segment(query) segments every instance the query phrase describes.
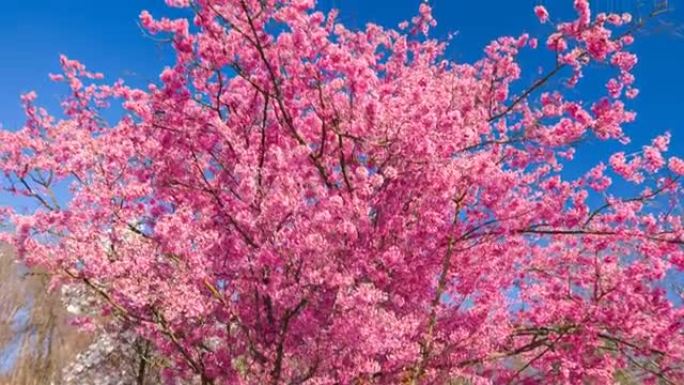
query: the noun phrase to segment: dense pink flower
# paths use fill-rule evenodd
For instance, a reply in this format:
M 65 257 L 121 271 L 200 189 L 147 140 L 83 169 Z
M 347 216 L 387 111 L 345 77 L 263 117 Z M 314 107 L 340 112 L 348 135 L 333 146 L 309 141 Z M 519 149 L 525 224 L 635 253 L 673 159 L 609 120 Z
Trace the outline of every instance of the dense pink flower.
M 619 152 L 612 155 L 609 162 L 613 170 L 618 174 L 627 180 L 638 183 L 642 182 L 644 178 L 642 173 L 640 172 L 641 162 L 641 158 L 636 157 L 630 162 L 628 162 L 626 157 L 623 152 Z
M 644 154 L 645 168 L 652 172 L 657 171 L 665 165 L 665 161 L 659 149 L 655 147 L 651 146 L 644 146 Z
M 606 190 L 612 183 L 612 179 L 604 175 L 606 168 L 605 164 L 600 164 L 593 168 L 586 176 L 589 182 L 589 186 L 595 190 L 599 192 Z
M 614 54 L 611 59 L 611 63 L 619 68 L 624 71 L 630 71 L 634 67 L 637 62 L 637 57 L 632 53 L 621 51 Z
M 534 7 L 534 10 L 535 14 L 541 23 L 546 23 L 549 19 L 549 14 L 547 10 L 544 6 L 540 5 Z
M 671 140 L 671 134 L 669 133 L 665 133 L 667 134 L 660 135 L 653 139 L 652 142 L 652 146 L 659 150 L 659 151 L 663 152 L 667 151 Z
M 678 175 L 684 176 L 684 160 L 681 159 L 677 157 L 671 157 L 668 162 L 668 166 L 670 170 L 674 173 Z
M 63 75 L 53 77 L 69 87 L 59 119 L 37 106 L 33 93 L 22 97 L 27 123 L 15 131 L 0 130 L 0 169 L 7 191 L 36 201 L 38 208 L 25 213 L 0 208 L 1 220 L 16 232 L 0 236 L 13 241 L 22 259 L 99 298 L 96 308 L 105 316 L 85 321 L 113 330 L 122 325 L 154 348 L 169 383 L 234 384 L 438 384 L 460 381 L 485 384 L 613 384 L 618 372 L 638 371 L 646 379 L 662 372 L 670 383 L 682 383 L 684 353 L 683 314 L 663 288 L 663 277 L 684 268 L 680 174 L 684 176 L 684 160 L 665 156 L 671 136 L 661 135 L 635 153 L 618 152 L 575 179 L 563 167 L 583 159 L 576 145 L 589 142 L 598 155 L 605 153 L 602 139 L 628 143 L 625 127 L 637 118 L 624 99 L 636 94 L 635 55 L 624 50 L 630 41 L 613 30 L 625 17 L 591 14 L 587 0 L 574 0 L 577 19 L 559 23 L 545 40 L 554 58 L 545 65 L 518 58 L 523 50 L 537 45 L 537 36 L 503 36 L 489 43 L 475 63 L 449 61 L 445 43 L 428 35 L 436 20 L 425 2 L 403 32 L 370 23 L 360 30 L 343 25 L 333 13 L 318 12 L 314 0 L 168 0 L 167 4 L 196 13 L 192 21 L 139 15 L 145 30 L 168 37 L 176 57 L 154 82 L 139 89 L 120 82 L 106 85 L 80 62 L 61 56 Z M 108 123 L 99 113 L 114 104 L 118 118 Z M 53 199 L 53 188 L 70 189 L 65 201 Z M 549 20 L 548 12 L 541 5 L 534 10 L 541 23 Z M 647 370 L 632 367 L 630 359 L 648 363 Z M 621 180 L 639 184 L 623 190 Z M 580 85 L 570 92 L 563 84 Z
M 554 33 L 549 36 L 547 40 L 547 47 L 548 47 L 552 50 L 561 52 L 567 50 L 568 46 L 566 41 L 561 33 Z
M 588 0 L 574 0 L 574 6 L 579 15 L 579 20 L 582 25 L 588 25 L 591 20 L 591 12 L 589 2 Z

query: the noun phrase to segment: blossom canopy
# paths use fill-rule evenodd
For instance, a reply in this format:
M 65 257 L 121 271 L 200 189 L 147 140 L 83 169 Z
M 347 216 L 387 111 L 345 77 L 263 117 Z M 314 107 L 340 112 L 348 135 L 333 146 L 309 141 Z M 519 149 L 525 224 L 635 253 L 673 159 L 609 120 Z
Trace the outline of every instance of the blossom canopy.
M 352 30 L 336 20 L 337 11 L 323 14 L 312 0 L 166 0 L 171 7 L 192 7 L 193 20 L 160 18 L 142 11 L 139 22 L 151 34 L 169 37 L 177 60 L 144 90 L 118 81 L 111 84 L 79 62 L 62 56 L 63 73 L 51 77 L 69 87 L 61 119 L 38 107 L 33 92 L 22 97 L 27 119 L 19 131 L 0 131 L 0 167 L 11 192 L 36 199 L 41 207 L 27 214 L 4 208 L 0 215 L 17 230 L 9 238 L 25 262 L 49 270 L 56 284 L 79 285 L 100 299 L 100 314 L 87 322 L 125 323 L 127 332 L 150 342 L 163 359 L 163 375 L 168 383 L 233 384 L 447 384 L 457 379 L 479 384 L 614 384 L 616 378 L 630 372 L 644 381 L 684 382 L 684 310 L 662 285 L 665 276 L 684 270 L 682 192 L 683 159 L 666 155 L 671 134 L 658 135 L 637 154 L 615 153 L 577 179 L 562 175 L 579 141 L 629 141 L 622 127 L 636 119 L 628 104 L 638 93 L 633 72 L 638 58 L 629 50 L 636 28 L 629 15 L 592 14 L 587 0 L 574 0 L 577 19 L 550 25 L 550 35 L 541 39 L 527 35 L 500 37 L 485 47 L 482 58 L 474 63 L 452 62 L 443 56 L 446 43 L 431 37 L 430 28 L 437 24 L 429 4 L 421 3 L 417 15 L 395 29 L 372 24 Z M 529 85 L 518 56 L 523 50 L 552 53 L 556 60 Z M 576 87 L 597 62 L 604 68 L 591 76 L 606 76 L 598 94 L 588 98 Z M 61 206 L 52 191 L 61 184 L 70 186 L 70 200 Z M 125 111 L 114 123 L 101 116 L 115 102 Z M 543 24 L 554 20 L 544 7 L 532 10 Z M 616 180 L 630 189 L 613 187 Z

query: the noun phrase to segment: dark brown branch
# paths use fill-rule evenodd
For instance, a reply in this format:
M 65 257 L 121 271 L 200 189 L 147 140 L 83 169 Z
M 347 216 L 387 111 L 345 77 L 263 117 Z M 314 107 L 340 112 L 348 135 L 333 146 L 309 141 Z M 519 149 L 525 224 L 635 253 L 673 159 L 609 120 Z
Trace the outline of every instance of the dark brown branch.
M 291 320 L 307 305 L 308 301 L 305 297 L 293 308 L 286 311 L 282 319 L 278 342 L 276 348 L 276 355 L 273 369 L 271 372 L 271 385 L 278 385 L 282 374 L 282 366 L 284 355 L 284 347 L 285 341 Z

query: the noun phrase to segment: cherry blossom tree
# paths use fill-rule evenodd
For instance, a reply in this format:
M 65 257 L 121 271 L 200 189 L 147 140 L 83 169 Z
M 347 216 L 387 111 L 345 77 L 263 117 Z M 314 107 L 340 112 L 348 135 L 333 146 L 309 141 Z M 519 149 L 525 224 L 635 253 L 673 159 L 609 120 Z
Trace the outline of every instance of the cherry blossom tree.
M 192 8 L 193 20 L 157 18 L 144 11 L 139 20 L 148 33 L 169 36 L 177 56 L 174 66 L 161 71 L 159 82 L 139 90 L 119 81 L 110 84 L 78 62 L 62 56 L 63 73 L 51 77 L 69 86 L 61 119 L 36 106 L 34 92 L 23 96 L 27 122 L 18 132 L 0 132 L 0 163 L 8 191 L 35 199 L 41 207 L 26 215 L 5 207 L 1 215 L 17 231 L 10 237 L 23 261 L 53 273 L 53 284 L 81 285 L 99 299 L 99 315 L 81 320 L 82 327 L 101 327 L 105 319 L 122 324 L 161 358 L 161 375 L 167 383 L 232 384 L 521 384 L 610 384 L 628 372 L 644 383 L 684 383 L 684 310 L 663 282 L 684 268 L 681 178 L 684 159 L 665 155 L 671 134 L 659 135 L 636 153 L 617 152 L 579 178 L 567 178 L 562 169 L 572 162 L 578 144 L 587 140 L 629 142 L 623 127 L 636 119 L 628 103 L 638 92 L 632 71 L 638 59 L 629 49 L 639 25 L 626 14 L 592 14 L 587 0 L 574 0 L 577 19 L 562 23 L 542 6 L 533 11 L 551 32 L 542 42 L 526 34 L 493 40 L 476 63 L 452 62 L 443 55 L 447 43 L 429 35 L 435 23 L 429 4 L 421 3 L 417 16 L 393 29 L 371 24 L 358 31 L 336 21 L 337 12 L 317 12 L 315 0 L 166 0 L 170 6 Z M 537 53 L 546 70 L 522 67 L 517 57 L 522 50 Z M 115 123 L 102 117 L 112 103 L 121 104 L 125 112 Z M 66 204 L 53 192 L 56 185 L 71 188 Z M 582 84 L 583 74 L 599 65 L 590 85 Z M 588 97 L 581 91 L 589 85 L 600 96 Z M 594 79 L 605 76 L 605 88 Z

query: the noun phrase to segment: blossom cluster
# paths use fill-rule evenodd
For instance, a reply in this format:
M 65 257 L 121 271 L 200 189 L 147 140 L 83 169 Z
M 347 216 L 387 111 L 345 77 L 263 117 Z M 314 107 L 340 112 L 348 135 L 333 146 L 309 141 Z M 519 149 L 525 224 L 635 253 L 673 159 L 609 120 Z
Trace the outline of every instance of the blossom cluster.
M 485 47 L 481 60 L 461 64 L 444 58 L 446 43 L 431 37 L 430 28 L 436 23 L 428 4 L 421 5 L 417 16 L 396 30 L 373 24 L 354 30 L 337 21 L 337 12 L 322 13 L 313 0 L 168 0 L 169 6 L 193 8 L 195 18 L 174 20 L 141 13 L 141 25 L 151 33 L 168 35 L 177 57 L 174 65 L 161 71 L 159 81 L 139 90 L 120 81 L 108 85 L 78 62 L 63 57 L 64 74 L 52 76 L 69 87 L 62 120 L 37 107 L 34 93 L 24 96 L 27 124 L 16 132 L 0 131 L 0 165 L 9 191 L 36 199 L 42 207 L 27 215 L 6 208 L 0 214 L 17 229 L 11 239 L 25 262 L 49 270 L 61 283 L 82 285 L 98 298 L 97 314 L 90 314 L 90 324 L 104 329 L 125 324 L 125 332 L 152 344 L 166 383 L 233 384 L 440 384 L 459 379 L 481 384 L 613 384 L 618 374 L 634 371 L 642 381 L 684 382 L 684 311 L 663 284 L 666 277 L 684 270 L 681 158 L 666 156 L 670 135 L 662 135 L 635 154 L 616 153 L 578 178 L 567 178 L 561 171 L 573 158 L 577 144 L 587 139 L 630 141 L 624 128 L 637 117 L 628 104 L 637 94 L 633 72 L 637 57 L 629 50 L 634 35 L 628 15 L 592 14 L 587 0 L 575 0 L 576 20 L 555 23 L 545 7 L 534 12 L 551 29 L 544 48 L 530 35 L 500 37 Z M 526 86 L 520 51 L 547 49 L 558 57 L 539 78 Z M 602 64 L 606 87 L 590 98 L 568 89 L 579 84 L 594 62 Z M 85 367 L 118 348 L 106 333 L 69 373 L 78 379 Z M 100 116 L 102 110 L 119 101 L 126 112 L 113 124 Z M 53 187 L 68 185 L 72 194 L 66 205 L 54 200 Z M 631 185 L 629 190 L 614 188 L 615 181 Z

